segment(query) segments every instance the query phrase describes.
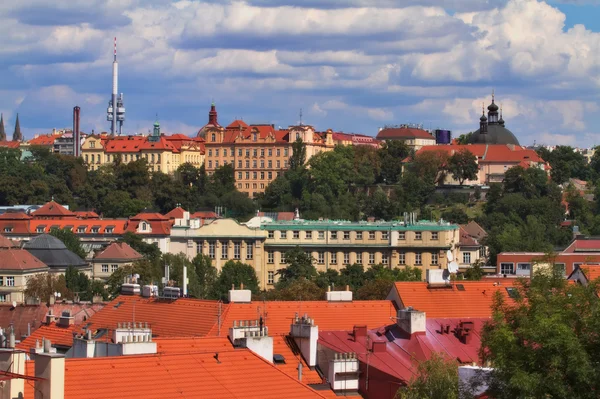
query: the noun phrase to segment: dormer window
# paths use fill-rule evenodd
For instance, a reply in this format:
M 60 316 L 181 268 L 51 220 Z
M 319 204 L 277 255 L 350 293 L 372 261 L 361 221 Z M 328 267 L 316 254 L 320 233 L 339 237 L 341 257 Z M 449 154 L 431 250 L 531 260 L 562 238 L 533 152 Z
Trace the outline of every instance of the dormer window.
M 44 233 L 45 226 L 39 226 L 36 228 L 36 232 L 39 233 Z
M 216 141 L 216 134 L 212 133 L 211 136 L 211 141 L 214 142 Z
M 296 132 L 296 140 L 299 140 L 300 138 L 300 133 L 298 132 Z
M 141 227 L 142 228 L 140 229 L 145 231 L 147 228 L 147 223 L 143 222 Z
M 115 228 L 112 227 L 108 227 L 105 229 L 105 233 L 107 234 L 111 234 L 113 233 L 113 229 Z
M 88 226 L 79 226 L 77 229 L 77 233 L 83 234 L 84 232 L 85 234 L 86 228 Z
M 9 233 L 13 231 L 13 228 L 11 227 L 5 227 L 4 230 L 5 233 Z
M 257 140 L 257 133 L 255 133 L 257 132 L 253 133 L 253 141 L 256 142 Z
M 91 233 L 96 234 L 100 233 L 99 232 L 99 228 L 100 230 L 99 226 L 94 226 L 93 228 L 92 226 Z

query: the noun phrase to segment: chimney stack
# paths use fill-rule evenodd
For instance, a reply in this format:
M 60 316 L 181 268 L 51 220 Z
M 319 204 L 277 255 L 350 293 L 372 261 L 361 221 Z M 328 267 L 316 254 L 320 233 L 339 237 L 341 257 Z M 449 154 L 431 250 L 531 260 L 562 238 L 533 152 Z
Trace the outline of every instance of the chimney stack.
M 37 354 L 35 358 L 35 377 L 37 378 L 35 382 L 35 399 L 64 399 L 65 366 L 65 356 L 61 354 L 46 352 L 46 348 L 50 345 L 50 341 L 46 340 L 44 344 L 44 352 Z
M 402 330 L 411 335 L 416 334 L 426 334 L 426 313 L 416 310 L 411 307 L 408 307 L 404 309 L 398 310 L 397 317 L 397 324 Z
M 11 349 L 0 349 L 0 369 L 11 373 L 23 375 L 25 374 L 25 352 L 18 352 Z M 18 378 L 13 378 L 5 381 L 6 384 L 2 390 L 2 398 L 17 398 L 22 397 L 24 390 L 24 379 Z
M 300 350 L 302 355 L 310 368 L 316 366 L 317 360 L 317 342 L 319 333 L 318 328 L 314 323 L 314 320 L 305 315 L 300 317 L 296 314 L 294 321 L 291 325 L 290 330 L 290 334 L 294 339 Z
M 73 110 L 73 154 L 76 158 L 80 156 L 80 148 L 81 144 L 80 139 L 80 106 L 75 106 Z

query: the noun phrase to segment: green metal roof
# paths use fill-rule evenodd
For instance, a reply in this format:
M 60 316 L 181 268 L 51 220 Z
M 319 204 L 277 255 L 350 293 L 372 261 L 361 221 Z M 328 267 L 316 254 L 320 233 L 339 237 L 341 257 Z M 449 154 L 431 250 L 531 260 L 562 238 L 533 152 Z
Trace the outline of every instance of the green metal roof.
M 316 231 L 320 230 L 333 231 L 449 231 L 458 229 L 458 225 L 442 222 L 420 221 L 413 224 L 406 224 L 401 221 L 360 222 L 353 222 L 341 220 L 316 221 L 306 220 L 294 220 L 290 221 L 280 221 L 268 222 L 261 225 L 261 230 L 303 230 Z

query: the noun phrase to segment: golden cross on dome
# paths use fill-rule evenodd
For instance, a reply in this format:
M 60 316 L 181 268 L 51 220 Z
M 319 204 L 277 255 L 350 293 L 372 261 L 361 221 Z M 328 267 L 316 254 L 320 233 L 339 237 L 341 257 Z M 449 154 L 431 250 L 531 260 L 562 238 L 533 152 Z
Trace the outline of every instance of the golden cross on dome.
M 495 91 L 496 90 L 492 89 L 492 102 L 494 102 L 495 96 Z

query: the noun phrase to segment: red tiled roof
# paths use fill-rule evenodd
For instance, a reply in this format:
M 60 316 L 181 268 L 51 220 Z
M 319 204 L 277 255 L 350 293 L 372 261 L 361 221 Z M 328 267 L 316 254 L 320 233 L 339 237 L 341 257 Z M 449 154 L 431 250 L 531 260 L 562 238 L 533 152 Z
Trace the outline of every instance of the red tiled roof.
M 241 320 L 254 320 L 262 314 L 271 335 L 288 334 L 292 321 L 297 313 L 301 315 L 306 314 L 313 319 L 320 330 L 347 330 L 352 328 L 358 321 L 372 328 L 387 324 L 391 317 L 395 317 L 396 312 L 392 301 L 383 301 L 360 301 L 344 302 L 310 301 L 295 302 L 291 301 L 276 301 L 249 303 L 235 303 L 229 304 L 227 309 L 223 313 L 221 328 L 221 335 L 231 327 L 234 321 Z M 209 335 L 217 335 L 218 329 L 216 324 Z
M 585 275 L 588 281 L 592 281 L 600 278 L 600 266 L 598 265 L 581 265 L 583 266 L 579 266 Z
M 96 213 L 92 211 L 76 211 L 74 212 L 77 218 L 86 219 L 98 219 L 99 217 L 100 216 Z
M 16 348 L 29 352 L 29 350 L 36 347 L 36 341 L 42 342 L 43 338 L 50 340 L 53 346 L 72 347 L 73 343 L 73 334 L 75 330 L 75 326 L 73 325 L 66 327 L 58 327 L 55 322 L 48 325 L 43 325 L 35 330 L 31 335 L 16 345 Z
M 380 140 L 393 139 L 410 139 L 415 138 L 435 140 L 435 139 L 431 134 L 424 130 L 415 128 L 401 127 L 403 128 L 384 128 L 377 134 L 376 139 Z
M 108 304 L 99 312 L 89 319 L 90 328 L 95 329 L 105 328 L 114 329 L 118 323 L 130 320 L 135 311 L 135 320 L 143 322 L 148 322 L 151 326 L 153 334 L 159 337 L 178 337 L 205 336 L 217 324 L 220 307 L 223 313 L 228 305 L 214 301 L 210 301 L 180 298 L 176 300 L 164 300 L 152 298 L 144 298 L 137 296 L 119 296 Z
M 28 144 L 36 146 L 50 146 L 54 144 L 55 139 L 62 137 L 62 134 L 48 134 L 44 135 L 40 135 L 29 140 Z
M 51 220 L 45 219 L 35 220 L 36 219 L 29 221 L 29 226 L 32 232 L 37 232 L 39 228 L 43 228 L 43 233 L 48 233 L 54 227 L 61 229 L 68 228 L 77 234 L 107 234 L 120 235 L 124 233 L 129 224 L 127 220 L 123 219 L 57 219 Z M 98 233 L 92 233 L 93 228 L 98 228 Z M 113 228 L 112 233 L 107 233 L 107 228 Z M 0 227 L 4 224 L 0 223 Z
M 148 139 L 141 143 L 140 148 L 142 150 L 164 150 L 171 151 L 175 153 L 180 152 L 177 148 L 162 135 L 157 141 L 152 141 Z
M 600 251 L 600 239 L 576 239 L 562 252 L 564 253 L 587 252 L 591 252 Z
M 410 306 L 417 310 L 426 312 L 426 317 L 437 318 L 446 318 L 469 317 L 482 318 L 491 317 L 492 313 L 491 307 L 495 292 L 500 292 L 508 302 L 512 302 L 506 289 L 513 286 L 513 281 L 505 278 L 502 283 L 495 281 L 457 281 L 448 287 L 438 288 L 431 287 L 425 282 L 396 282 L 394 288 L 402 303 L 397 305 L 405 307 Z M 461 284 L 464 290 L 460 289 Z
M 191 216 L 192 219 L 216 219 L 219 217 L 218 216 L 215 212 L 211 211 L 200 211 L 193 213 Z
M 182 353 L 213 353 L 233 349 L 233 345 L 226 335 L 223 337 L 179 337 L 155 338 L 154 341 L 157 345 L 157 353 L 171 354 Z
M 154 235 L 169 235 L 172 227 L 172 221 L 168 220 L 163 221 L 149 221 L 150 226 L 152 231 L 151 234 Z M 140 220 L 133 220 L 127 224 L 126 229 L 127 232 L 136 232 L 139 226 L 144 221 Z
M 240 129 L 240 126 L 242 129 L 243 130 L 249 127 L 250 126 L 243 121 L 241 120 L 235 120 L 227 126 L 226 129 Z
M 5 271 L 10 271 L 14 270 L 23 271 L 31 270 L 48 269 L 48 266 L 26 250 L 22 249 L 9 248 L 7 249 L 0 249 L 0 270 Z
M 544 162 L 535 151 L 518 146 L 499 144 L 470 144 L 466 145 L 452 144 L 450 145 L 435 145 L 423 146 L 416 154 L 429 151 L 444 151 L 451 155 L 461 150 L 466 149 L 478 158 L 478 163 L 500 163 L 504 162 L 518 164 L 522 162 L 530 163 L 528 162 L 542 163 Z
M 30 214 L 35 218 L 42 217 L 62 218 L 67 217 L 75 217 L 76 215 L 75 213 L 70 211 L 61 205 L 54 201 L 50 201 L 44 205 Z
M 474 362 L 479 363 L 479 351 L 481 343 L 480 332 L 486 319 L 478 318 L 448 318 L 434 319 L 426 318 L 426 334 L 407 334 L 394 324 L 389 325 L 367 332 L 368 340 L 355 339 L 353 331 L 319 331 L 319 344 L 334 350 L 339 353 L 356 353 L 360 362 L 391 376 L 403 383 L 407 383 L 416 375 L 419 362 L 429 359 L 434 352 L 439 353 L 448 358 L 464 364 Z M 470 332 L 469 340 L 464 344 L 453 332 L 459 327 L 461 322 L 473 322 L 473 328 Z M 446 334 L 441 333 L 441 325 L 450 325 L 450 333 Z M 383 346 L 382 350 L 372 350 L 374 344 Z M 386 334 L 382 335 L 383 330 Z
M 462 225 L 460 226 L 459 227 L 459 232 L 460 236 L 459 241 L 459 246 L 479 246 L 479 244 L 476 239 L 470 236 L 470 235 Z
M 104 260 L 102 259 L 111 260 L 116 260 L 131 261 L 141 259 L 144 257 L 125 242 L 113 242 L 101 252 L 93 259 L 98 260 Z
M 5 147 L 14 149 L 19 148 L 19 147 L 21 143 L 18 141 L 0 141 L 0 147 Z
M 320 394 L 293 378 L 280 371 L 271 364 L 246 349 L 219 351 L 217 360 L 214 353 L 200 353 L 114 357 L 85 359 L 67 359 L 65 363 L 65 398 L 76 399 L 82 398 L 111 399 L 118 397 L 168 398 L 175 397 L 223 399 L 238 398 L 290 399 L 323 398 Z M 101 378 L 90 378 L 90 376 L 101 376 Z
M 7 213 L 0 214 L 0 219 L 3 220 L 28 220 L 32 219 L 32 217 L 22 212 L 5 212 Z
M 159 213 L 155 212 L 153 213 L 140 213 L 136 215 L 131 217 L 130 220 L 136 220 L 155 221 L 165 221 L 170 219 L 168 218 Z
M 4 236 L 0 235 L 0 249 L 13 248 L 17 246 L 15 242 L 12 240 L 11 240 Z
M 180 207 L 177 207 L 175 208 L 166 214 L 164 216 L 169 219 L 180 219 L 184 218 L 184 213 L 187 211 Z

